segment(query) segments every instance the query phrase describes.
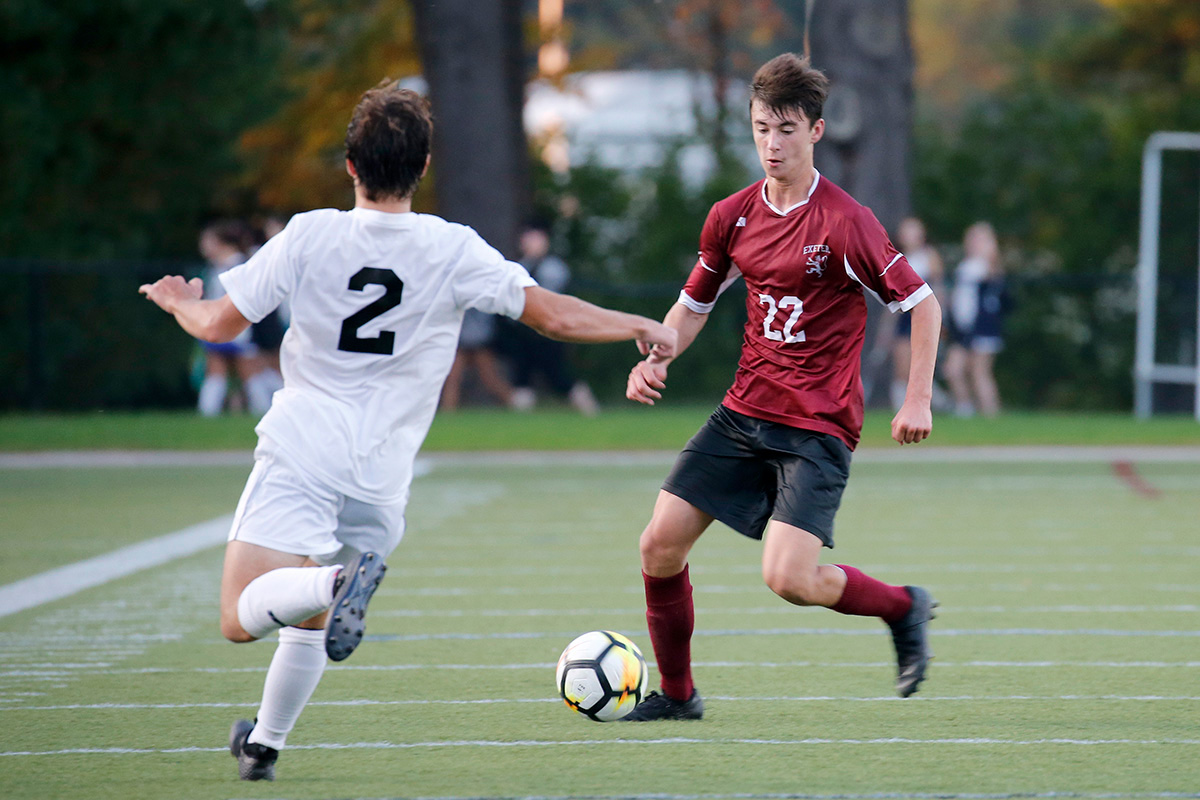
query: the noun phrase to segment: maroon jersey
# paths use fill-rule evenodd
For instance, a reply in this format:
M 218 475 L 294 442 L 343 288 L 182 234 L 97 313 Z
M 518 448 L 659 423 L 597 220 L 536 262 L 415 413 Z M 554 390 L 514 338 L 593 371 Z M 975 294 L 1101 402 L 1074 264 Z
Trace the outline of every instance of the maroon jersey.
M 863 390 L 859 367 L 867 317 L 864 288 L 893 311 L 908 311 L 932 292 L 893 245 L 872 212 L 830 181 L 817 174 L 807 200 L 787 210 L 778 209 L 767 200 L 764 179 L 713 205 L 701 233 L 700 257 L 678 300 L 694 312 L 709 313 L 720 293 L 740 275 L 745 279 L 747 316 L 741 357 L 735 379 L 723 402 L 730 409 L 752 417 L 836 435 L 853 448 L 859 441 L 863 418 Z

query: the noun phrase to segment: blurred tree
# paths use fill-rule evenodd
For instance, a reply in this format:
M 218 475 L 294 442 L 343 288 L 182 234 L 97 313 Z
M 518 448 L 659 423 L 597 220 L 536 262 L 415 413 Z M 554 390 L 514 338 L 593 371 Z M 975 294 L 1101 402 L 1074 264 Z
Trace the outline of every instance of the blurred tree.
M 519 228 L 531 205 L 529 154 L 522 120 L 528 56 L 524 48 L 520 0 L 413 0 L 413 9 L 424 68 L 435 117 L 433 162 L 438 212 L 449 220 L 473 226 L 485 239 L 510 257 L 516 257 Z
M 194 253 L 195 226 L 224 181 L 237 167 L 233 144 L 245 126 L 270 112 L 279 39 L 273 3 L 238 0 L 126 0 L 122 2 L 79 3 L 66 0 L 6 0 L 0 7 L 0 143 L 0 237 L 2 256 L 61 257 L 135 256 Z
M 278 70 L 283 106 L 269 119 L 242 134 L 240 146 L 248 164 L 240 182 L 255 207 L 295 212 L 316 207 L 345 207 L 353 202 L 352 186 L 345 172 L 343 143 L 348 119 L 361 94 L 385 78 L 400 79 L 421 73 L 414 37 L 414 24 L 409 0 L 290 0 L 291 20 L 286 53 Z M 418 205 L 428 208 L 429 204 L 427 189 L 419 194 Z
M 811 33 L 813 63 L 825 71 L 831 81 L 830 94 L 825 106 L 826 132 L 816 151 L 816 167 L 875 213 L 883 225 L 890 230 L 911 210 L 909 157 L 911 119 L 913 58 L 908 36 L 908 0 L 819 0 L 813 10 Z

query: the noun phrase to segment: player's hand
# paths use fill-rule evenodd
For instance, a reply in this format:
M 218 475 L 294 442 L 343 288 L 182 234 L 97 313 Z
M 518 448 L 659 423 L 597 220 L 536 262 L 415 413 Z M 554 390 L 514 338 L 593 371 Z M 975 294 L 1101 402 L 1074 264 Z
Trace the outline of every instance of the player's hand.
M 893 439 L 902 445 L 921 442 L 930 435 L 932 427 L 932 416 L 929 404 L 906 400 L 899 411 L 892 420 L 891 429 Z
M 172 314 L 178 302 L 186 300 L 200 300 L 203 294 L 203 284 L 201 278 L 194 278 L 187 282 L 182 276 L 166 276 L 151 284 L 143 284 L 138 291 L 166 311 Z
M 637 340 L 638 351 L 643 355 L 650 356 L 656 360 L 668 362 L 676 356 L 678 344 L 678 331 L 674 328 L 654 322 L 644 338 Z
M 660 390 L 665 388 L 665 381 L 667 373 L 667 364 L 657 360 L 653 356 L 634 365 L 628 378 L 626 395 L 628 399 L 648 405 L 654 405 L 654 401 L 662 397 Z

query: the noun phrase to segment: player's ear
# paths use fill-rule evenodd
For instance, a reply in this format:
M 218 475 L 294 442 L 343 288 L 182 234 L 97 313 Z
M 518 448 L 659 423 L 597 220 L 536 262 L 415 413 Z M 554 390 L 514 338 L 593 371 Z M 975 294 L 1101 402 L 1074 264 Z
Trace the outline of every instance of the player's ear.
M 357 172 L 352 162 L 349 158 L 345 158 L 345 167 L 347 172 L 350 177 L 357 181 L 358 177 Z
M 815 144 L 822 138 L 825 128 L 825 123 L 823 118 L 820 118 L 810 127 L 811 143 Z
M 427 154 L 423 168 L 421 173 L 420 178 L 424 178 L 427 172 L 431 162 L 431 154 Z

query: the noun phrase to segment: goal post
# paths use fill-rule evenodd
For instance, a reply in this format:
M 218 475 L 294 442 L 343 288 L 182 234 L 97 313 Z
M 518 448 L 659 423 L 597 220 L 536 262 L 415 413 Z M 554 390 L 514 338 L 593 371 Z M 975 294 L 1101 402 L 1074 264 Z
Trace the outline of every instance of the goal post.
M 1197 325 L 1195 365 L 1158 363 L 1156 349 L 1158 315 L 1163 168 L 1164 152 L 1169 151 L 1200 151 L 1200 133 L 1182 132 L 1156 132 L 1149 137 L 1143 153 L 1139 251 L 1137 271 L 1137 321 L 1134 377 L 1135 389 L 1135 413 L 1138 418 L 1148 418 L 1153 412 L 1153 385 L 1160 383 L 1191 385 L 1195 393 L 1194 410 L 1196 419 L 1200 422 L 1200 302 L 1196 310 L 1195 318 Z M 1197 277 L 1200 282 L 1200 263 L 1197 263 Z

